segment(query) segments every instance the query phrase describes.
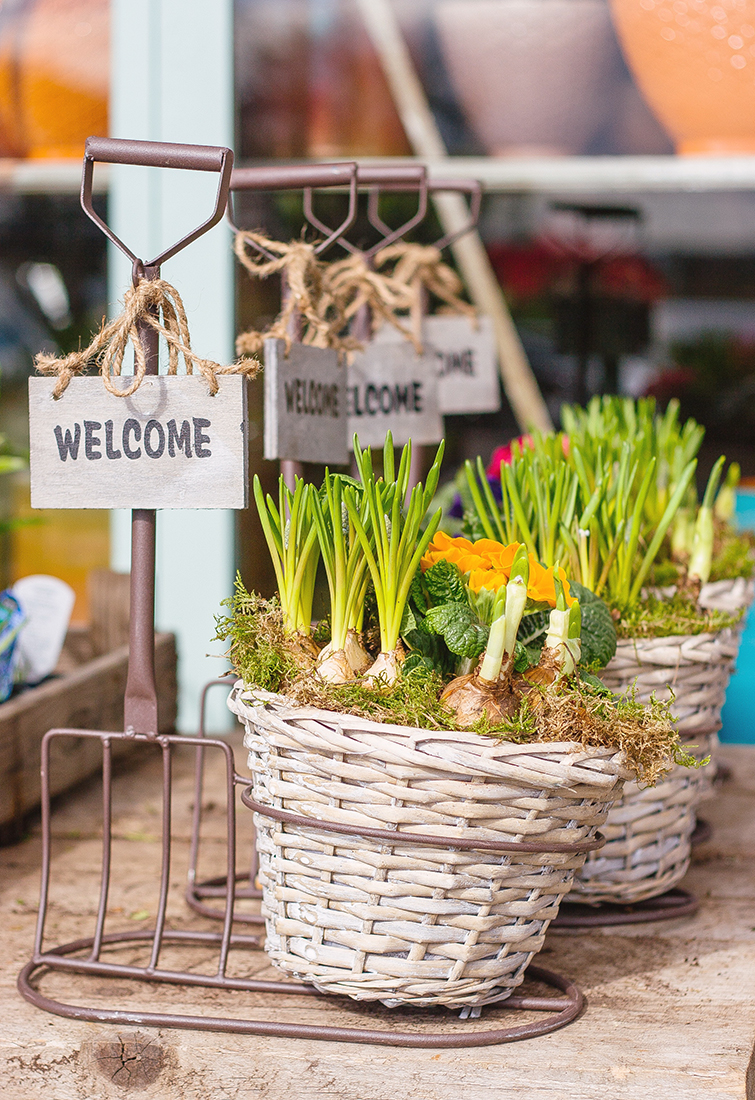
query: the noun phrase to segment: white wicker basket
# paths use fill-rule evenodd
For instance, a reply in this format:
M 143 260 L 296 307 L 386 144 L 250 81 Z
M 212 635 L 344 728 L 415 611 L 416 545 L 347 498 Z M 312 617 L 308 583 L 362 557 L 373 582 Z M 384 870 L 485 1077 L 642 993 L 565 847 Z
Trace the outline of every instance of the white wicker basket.
M 626 783 L 622 799 L 613 805 L 603 830 L 607 843 L 601 851 L 589 854 L 575 881 L 568 901 L 634 903 L 665 893 L 683 878 L 690 864 L 690 839 L 696 823 L 696 806 L 710 794 L 715 771 L 712 766 L 698 770 L 676 767 L 655 788 L 641 789 L 635 782 Z M 604 684 L 619 694 L 635 686 L 638 699 L 646 703 L 653 692 L 659 700 L 674 697 L 672 708 L 683 741 L 695 744 L 694 754 L 700 759 L 715 753 L 721 710 L 741 639 L 741 625 L 715 633 L 619 641 L 616 655 L 601 675 Z M 733 613 L 752 602 L 753 583 L 741 579 L 705 585 L 701 593 L 700 605 Z
M 584 858 L 584 851 L 559 851 L 559 845 L 589 844 L 628 775 L 618 753 L 569 743 L 517 745 L 475 735 L 381 724 L 349 715 L 293 706 L 280 696 L 248 691 L 237 683 L 228 704 L 243 722 L 253 778 L 252 799 L 272 811 L 255 813 L 268 956 L 284 971 L 327 992 L 389 1004 L 479 1005 L 506 998 L 519 983 Z M 284 820 L 292 814 L 309 822 Z M 534 841 L 541 851 L 525 850 Z

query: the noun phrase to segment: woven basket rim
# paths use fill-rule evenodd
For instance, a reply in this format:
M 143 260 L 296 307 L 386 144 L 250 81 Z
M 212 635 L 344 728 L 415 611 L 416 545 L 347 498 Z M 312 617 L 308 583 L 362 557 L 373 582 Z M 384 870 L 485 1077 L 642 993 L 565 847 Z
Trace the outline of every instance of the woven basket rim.
M 353 715 L 347 712 L 333 711 L 293 703 L 284 695 L 245 686 L 240 679 L 234 686 L 228 705 L 234 713 L 240 714 L 232 705 L 235 696 L 245 702 L 261 701 L 263 705 L 272 704 L 287 712 L 287 716 L 298 720 L 321 719 L 341 725 L 356 720 L 361 728 L 370 732 L 390 732 L 400 734 L 414 734 L 424 731 L 430 738 L 454 739 L 468 735 L 479 738 L 481 745 L 486 743 L 482 736 L 470 730 L 457 730 L 435 729 L 381 722 Z M 522 743 L 501 741 L 495 744 L 504 745 L 514 753 L 526 753 L 536 749 L 540 751 L 570 752 L 593 751 L 600 755 L 616 755 L 620 750 L 616 748 L 585 745 L 577 741 L 535 741 Z
M 290 702 L 285 696 L 246 686 L 239 679 L 228 697 L 228 708 L 241 719 L 250 718 L 249 710 L 256 706 L 270 718 L 282 721 L 322 721 L 338 728 L 340 734 L 349 735 L 352 723 L 358 723 L 359 733 L 386 735 L 412 740 L 416 748 L 427 742 L 466 741 L 465 749 L 474 750 L 479 754 L 479 767 L 496 767 L 496 757 L 516 758 L 526 764 L 526 758 L 568 757 L 573 767 L 587 766 L 590 776 L 584 779 L 589 782 L 596 781 L 602 767 L 608 769 L 602 782 L 606 781 L 609 773 L 625 780 L 634 778 L 634 774 L 626 765 L 623 754 L 618 747 L 586 745 L 578 741 L 546 742 L 538 741 L 519 743 L 483 737 L 469 730 L 454 731 L 426 729 L 419 727 L 377 722 L 343 712 L 329 711 L 312 707 L 301 707 Z
M 725 626 L 717 631 L 692 634 L 680 634 L 649 636 L 633 636 L 617 639 L 617 647 L 623 645 L 641 645 L 646 643 L 676 645 L 691 641 L 700 642 L 714 642 L 722 636 L 734 631 L 735 627 Z

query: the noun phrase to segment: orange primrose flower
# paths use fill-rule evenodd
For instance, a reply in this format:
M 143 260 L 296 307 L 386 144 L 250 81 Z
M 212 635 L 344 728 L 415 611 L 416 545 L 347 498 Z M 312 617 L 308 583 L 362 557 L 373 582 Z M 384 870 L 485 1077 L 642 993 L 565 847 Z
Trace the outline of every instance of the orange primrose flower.
M 435 535 L 422 558 L 420 564 L 423 572 L 441 560 L 446 560 L 458 566 L 460 572 L 467 573 L 476 568 L 485 568 L 487 563 L 481 555 L 475 552 L 474 546 L 468 539 L 461 537 L 452 538 L 443 532 L 439 531 Z
M 443 559 L 456 564 L 462 574 L 466 574 L 469 587 L 474 593 L 484 589 L 495 591 L 508 582 L 513 561 L 520 544 L 516 543 L 505 545 L 492 539 L 479 539 L 473 543 L 460 536 L 453 538 L 442 532 L 437 532 L 421 561 L 422 572 Z M 552 567 L 547 569 L 539 563 L 533 554 L 529 554 L 529 571 L 528 596 L 532 601 L 548 603 L 552 608 L 556 603 L 554 572 Z M 562 581 L 568 607 L 574 602 L 564 570 L 559 567 L 558 577 Z
M 503 571 L 490 568 L 479 568 L 470 572 L 467 582 L 470 589 L 477 594 L 482 588 L 495 591 L 508 583 L 508 574 Z
M 546 602 L 553 608 L 556 604 L 556 597 L 553 567 L 547 569 L 538 562 L 534 555 L 530 554 L 529 559 L 530 570 L 528 588 L 528 598 L 540 602 Z M 575 602 L 574 597 L 570 596 L 569 584 L 563 568 L 559 567 L 557 574 L 563 585 L 567 606 L 571 606 Z

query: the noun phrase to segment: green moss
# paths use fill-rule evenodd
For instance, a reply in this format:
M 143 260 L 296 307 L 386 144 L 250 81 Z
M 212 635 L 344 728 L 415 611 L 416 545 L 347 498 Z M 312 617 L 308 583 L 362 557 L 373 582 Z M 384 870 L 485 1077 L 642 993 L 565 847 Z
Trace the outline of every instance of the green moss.
M 644 638 L 685 635 L 695 635 L 708 632 L 714 633 L 737 624 L 742 616 L 742 611 L 732 614 L 714 610 L 704 610 L 698 607 L 697 603 L 685 593 L 678 593 L 672 597 L 660 599 L 651 595 L 640 601 L 627 611 L 617 623 L 617 634 L 619 638 Z
M 233 596 L 223 602 L 222 606 L 228 608 L 230 614 L 216 618 L 216 640 L 231 642 L 227 654 L 236 672 L 245 682 L 273 692 L 281 691 L 299 672 L 299 665 L 284 633 L 281 609 L 276 598 L 268 601 L 257 595 L 246 591 L 241 580 L 237 575 Z
M 363 681 L 333 686 L 312 676 L 313 655 L 302 648 L 300 641 L 284 633 L 279 603 L 248 593 L 237 578 L 234 596 L 223 604 L 230 613 L 218 619 L 216 638 L 230 641 L 229 655 L 235 670 L 248 686 L 285 695 L 293 703 L 349 714 L 379 722 L 450 731 L 461 729 L 450 710 L 439 699 L 447 680 L 421 664 L 403 673 L 393 685 L 367 686 Z M 623 751 L 629 765 L 645 785 L 653 783 L 675 763 L 697 764 L 693 758 L 686 759 L 667 705 L 654 701 L 646 707 L 630 696 L 615 698 L 602 685 L 573 680 L 543 689 L 519 678 L 517 690 L 523 694 L 517 716 L 495 725 L 482 718 L 473 728 L 473 732 L 519 743 L 569 741 Z
M 715 550 L 711 568 L 710 581 L 716 581 L 741 577 L 748 579 L 752 577 L 755 570 L 755 558 L 754 554 L 755 538 L 752 533 L 746 532 L 740 534 L 730 533 L 724 538 L 716 541 Z
M 296 678 L 285 693 L 296 703 L 350 714 L 380 722 L 434 729 L 454 729 L 453 717 L 448 708 L 438 700 L 444 685 L 437 673 L 418 666 L 400 677 L 393 685 L 371 687 L 358 682 L 341 685 L 326 684 L 309 675 Z

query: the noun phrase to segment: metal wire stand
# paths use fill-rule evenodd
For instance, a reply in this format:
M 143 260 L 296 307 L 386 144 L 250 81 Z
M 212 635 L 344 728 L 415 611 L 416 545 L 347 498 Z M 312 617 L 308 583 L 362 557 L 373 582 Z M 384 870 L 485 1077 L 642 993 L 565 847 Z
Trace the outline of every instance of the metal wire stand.
M 604 927 L 669 920 L 693 915 L 699 908 L 699 899 L 689 891 L 676 887 L 657 897 L 630 905 L 605 903 L 594 907 L 576 903 L 562 903 L 558 915 L 551 925 L 555 930 L 563 929 Z
M 224 920 L 224 909 L 209 905 L 205 899 L 225 899 L 227 894 L 227 881 L 224 875 L 197 882 L 199 852 L 201 843 L 205 769 L 206 707 L 208 693 L 213 687 L 222 686 L 228 689 L 232 686 L 235 677 L 227 676 L 207 682 L 201 693 L 198 738 L 202 743 L 196 748 L 194 796 L 190 854 L 185 898 L 188 905 L 199 914 L 211 919 Z M 253 841 L 249 871 L 235 871 L 235 899 L 255 901 L 261 899 L 261 891 L 255 885 L 258 868 L 258 857 Z M 234 922 L 258 925 L 264 924 L 264 919 L 259 912 L 241 909 L 237 905 L 234 909 Z
M 713 833 L 713 827 L 707 820 L 701 817 L 697 817 L 695 827 L 690 838 L 690 844 L 692 848 L 702 845 L 712 839 Z
M 261 949 L 261 936 L 233 933 L 236 892 L 236 785 L 249 786 L 249 779 L 235 773 L 233 751 L 225 741 L 211 738 L 62 729 L 47 732 L 42 742 L 42 886 L 33 955 L 18 977 L 18 991 L 31 1003 L 46 1011 L 77 1020 L 297 1038 L 431 1048 L 470 1047 L 516 1041 L 548 1033 L 572 1021 L 581 1013 L 585 999 L 570 980 L 538 967 L 529 967 L 527 978 L 546 984 L 565 995 L 560 997 L 515 995 L 485 1009 L 486 1013 L 520 1011 L 548 1014 L 542 1018 L 515 1026 L 463 1027 L 445 1010 L 402 1011 L 401 1016 L 414 1030 L 400 1030 L 394 1024 L 398 1012 L 391 1010 L 389 1027 L 369 1026 L 342 1027 L 176 1013 L 131 1005 L 125 1010 L 98 1005 L 74 1004 L 51 998 L 37 988 L 45 974 L 54 971 L 97 978 L 100 994 L 102 978 L 127 979 L 150 984 L 154 995 L 155 983 L 287 996 L 319 997 L 323 1003 L 337 1004 L 370 1021 L 376 1016 L 374 1007 L 358 1005 L 344 999 L 319 995 L 311 986 L 284 980 L 269 981 L 233 976 L 233 962 Z M 102 873 L 98 907 L 91 936 L 48 948 L 44 941 L 50 898 L 52 851 L 50 799 L 50 749 L 56 738 L 97 738 L 102 744 Z M 175 750 L 188 746 L 206 752 L 220 752 L 224 760 L 227 834 L 222 931 L 172 930 L 166 921 L 172 860 L 172 786 Z M 113 854 L 113 802 L 112 745 L 121 740 L 160 750 L 162 757 L 162 820 L 160 885 L 155 926 L 147 930 L 106 932 L 111 879 L 118 869 Z M 212 949 L 210 969 L 203 972 L 160 963 L 164 951 L 175 948 L 200 948 L 203 958 Z M 110 955 L 119 949 L 138 947 L 145 951 L 144 963 L 114 961 Z M 461 1019 L 477 1020 L 481 1009 L 462 1009 Z M 430 1020 L 437 1030 L 419 1029 Z M 250 802 L 246 790 L 241 797 Z

